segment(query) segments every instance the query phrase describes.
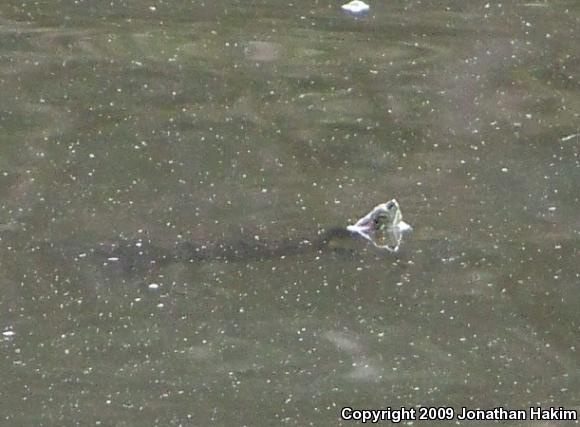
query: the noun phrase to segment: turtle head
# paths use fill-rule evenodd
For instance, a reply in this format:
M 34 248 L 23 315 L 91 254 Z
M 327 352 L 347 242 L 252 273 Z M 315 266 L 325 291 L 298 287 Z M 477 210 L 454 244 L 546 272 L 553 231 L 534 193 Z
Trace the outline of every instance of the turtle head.
M 377 231 L 382 231 L 391 230 L 397 226 L 398 224 L 402 222 L 402 214 L 398 202 L 394 199 L 387 202 L 377 205 L 371 212 L 357 222 L 354 226 L 361 232 L 368 234 Z
M 403 221 L 403 216 L 399 204 L 395 198 L 385 203 L 380 204 L 374 207 L 373 210 L 354 224 L 347 227 L 349 231 L 357 233 L 369 240 L 378 247 L 396 251 L 402 238 L 403 233 L 412 230 L 411 226 Z M 387 240 L 394 241 L 394 244 L 385 243 Z
M 402 221 L 402 214 L 398 203 L 395 198 L 391 200 L 377 206 L 372 210 L 373 228 L 376 230 L 389 230 L 396 226 Z

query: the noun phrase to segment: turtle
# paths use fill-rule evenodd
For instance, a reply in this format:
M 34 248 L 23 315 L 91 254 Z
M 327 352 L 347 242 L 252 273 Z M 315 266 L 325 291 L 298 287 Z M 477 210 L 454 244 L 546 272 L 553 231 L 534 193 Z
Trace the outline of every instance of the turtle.
M 96 252 L 106 257 L 107 263 L 120 263 L 125 271 L 139 270 L 138 265 L 158 268 L 162 265 L 175 262 L 194 263 L 208 261 L 239 262 L 282 258 L 314 250 L 323 251 L 327 249 L 338 251 L 351 249 L 351 242 L 360 248 L 360 244 L 391 253 L 398 252 L 404 235 L 413 228 L 404 221 L 400 206 L 395 198 L 377 205 L 372 210 L 353 224 L 341 227 L 336 227 L 320 232 L 313 238 L 268 241 L 244 237 L 210 242 L 181 242 L 170 248 L 159 246 L 150 241 L 140 240 L 136 242 L 126 241 L 118 243 L 102 245 Z
M 400 206 L 395 198 L 387 202 L 377 205 L 366 215 L 360 219 L 355 224 L 346 226 L 348 231 L 359 235 L 371 242 L 376 247 L 380 249 L 384 249 L 390 252 L 398 252 L 404 234 L 409 232 L 413 229 L 409 224 L 404 221 Z

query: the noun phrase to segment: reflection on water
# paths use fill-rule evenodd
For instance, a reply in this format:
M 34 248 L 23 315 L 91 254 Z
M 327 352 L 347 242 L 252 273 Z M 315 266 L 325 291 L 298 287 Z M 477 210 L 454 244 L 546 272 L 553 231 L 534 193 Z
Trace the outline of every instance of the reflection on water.
M 338 425 L 341 407 L 377 408 L 423 405 L 524 408 L 536 404 L 579 409 L 580 381 L 578 357 L 580 280 L 578 245 L 580 237 L 579 38 L 580 9 L 571 2 L 392 2 L 371 4 L 370 14 L 357 18 L 340 13 L 340 4 L 297 2 L 283 5 L 266 0 L 250 4 L 164 2 L 156 5 L 136 0 L 99 8 L 70 1 L 26 3 L 9 0 L 0 5 L 0 146 L 0 266 L 3 389 L 0 393 L 1 416 L 9 424 L 69 424 L 77 422 L 132 425 Z M 283 248 L 284 242 L 315 238 L 326 229 L 353 222 L 376 204 L 396 196 L 415 230 L 398 254 L 378 254 L 360 247 L 341 250 L 306 251 L 272 257 L 241 256 L 234 260 L 158 263 L 127 269 L 93 255 L 98 247 L 141 240 L 170 253 L 179 244 L 223 242 L 242 245 L 253 239 Z

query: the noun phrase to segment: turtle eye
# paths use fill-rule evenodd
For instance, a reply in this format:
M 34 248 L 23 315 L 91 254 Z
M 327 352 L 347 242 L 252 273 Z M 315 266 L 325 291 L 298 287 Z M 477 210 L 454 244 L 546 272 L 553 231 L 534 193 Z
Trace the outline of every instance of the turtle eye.
M 386 207 L 388 210 L 392 210 L 395 206 L 395 203 L 391 201 L 389 202 L 388 202 Z

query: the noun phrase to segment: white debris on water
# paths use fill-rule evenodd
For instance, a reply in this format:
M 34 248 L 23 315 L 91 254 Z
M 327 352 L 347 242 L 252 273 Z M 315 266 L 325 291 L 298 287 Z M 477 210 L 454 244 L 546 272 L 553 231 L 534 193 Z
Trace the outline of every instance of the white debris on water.
M 572 139 L 580 137 L 580 133 L 575 133 L 577 134 L 573 134 L 560 138 L 561 142 L 566 142 L 572 140 Z
M 15 336 L 15 332 L 11 330 L 7 330 L 2 332 L 2 335 L 7 338 L 11 338 L 11 337 Z
M 341 6 L 342 9 L 351 13 L 355 13 L 356 14 L 365 12 L 369 10 L 370 6 L 362 1 L 358 0 L 354 0 Z
M 151 290 L 155 290 L 159 289 L 159 284 L 155 283 L 152 283 L 148 285 L 148 288 Z

